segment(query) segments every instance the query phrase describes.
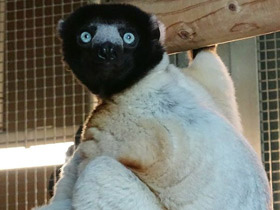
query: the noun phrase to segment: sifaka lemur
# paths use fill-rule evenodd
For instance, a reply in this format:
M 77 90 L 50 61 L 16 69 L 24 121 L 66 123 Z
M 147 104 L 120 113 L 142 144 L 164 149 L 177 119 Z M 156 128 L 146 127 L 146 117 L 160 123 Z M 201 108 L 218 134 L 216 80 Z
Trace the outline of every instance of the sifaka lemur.
M 169 63 L 168 56 L 164 48 L 164 27 L 155 17 L 133 6 L 124 4 L 106 5 L 94 5 L 83 6 L 59 23 L 59 32 L 62 42 L 64 60 L 78 80 L 100 99 L 100 103 L 92 112 L 84 124 L 82 142 L 73 156 L 64 167 L 61 178 L 57 184 L 55 194 L 49 205 L 39 209 L 87 210 L 108 209 L 134 210 L 138 209 L 149 210 L 164 209 L 179 210 L 271 210 L 271 196 L 268 181 L 261 162 L 243 135 L 232 81 L 224 64 L 212 48 L 207 48 L 195 51 L 194 58 L 188 68 L 180 69 Z

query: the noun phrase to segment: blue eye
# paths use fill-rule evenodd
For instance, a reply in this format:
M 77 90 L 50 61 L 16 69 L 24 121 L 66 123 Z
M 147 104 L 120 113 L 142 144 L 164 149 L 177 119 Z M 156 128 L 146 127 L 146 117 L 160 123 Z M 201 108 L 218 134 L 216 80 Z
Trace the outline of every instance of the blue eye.
M 85 43 L 89 43 L 91 41 L 92 37 L 90 33 L 88 32 L 85 32 L 81 33 L 80 37 L 81 41 Z
M 123 37 L 124 42 L 128 44 L 132 44 L 135 40 L 135 36 L 131 33 L 125 33 Z

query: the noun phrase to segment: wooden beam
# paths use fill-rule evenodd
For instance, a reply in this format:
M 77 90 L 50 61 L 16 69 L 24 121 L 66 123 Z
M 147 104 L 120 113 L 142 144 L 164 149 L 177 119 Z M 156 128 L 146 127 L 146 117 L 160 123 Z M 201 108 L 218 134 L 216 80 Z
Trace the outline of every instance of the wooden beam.
M 209 45 L 237 40 L 268 33 L 280 30 L 280 0 L 109 0 L 111 1 L 105 0 L 109 3 L 127 3 L 135 5 L 150 13 L 154 14 L 166 25 L 166 45 L 168 53 L 173 53 L 198 48 Z

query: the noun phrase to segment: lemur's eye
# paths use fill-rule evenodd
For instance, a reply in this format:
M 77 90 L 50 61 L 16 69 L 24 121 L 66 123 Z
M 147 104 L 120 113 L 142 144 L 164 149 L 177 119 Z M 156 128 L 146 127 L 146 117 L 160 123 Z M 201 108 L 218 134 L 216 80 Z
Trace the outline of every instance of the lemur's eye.
M 91 41 L 92 37 L 90 33 L 85 31 L 86 32 L 81 33 L 80 38 L 83 43 L 89 43 Z
M 129 33 L 125 33 L 123 37 L 124 42 L 128 44 L 132 44 L 135 40 L 135 36 L 131 33 L 127 32 Z

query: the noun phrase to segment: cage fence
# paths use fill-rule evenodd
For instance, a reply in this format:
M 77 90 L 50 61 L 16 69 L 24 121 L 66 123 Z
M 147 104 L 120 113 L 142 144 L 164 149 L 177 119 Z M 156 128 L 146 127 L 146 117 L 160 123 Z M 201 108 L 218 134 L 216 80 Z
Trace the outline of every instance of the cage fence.
M 88 2 L 81 0 L 65 0 L 59 1 L 49 0 L 45 1 L 41 0 L 0 0 L 0 148 L 8 148 L 21 147 L 30 148 L 35 145 L 46 145 L 54 143 L 73 142 L 76 130 L 84 120 L 88 112 L 91 99 L 89 93 L 78 84 L 70 72 L 65 71 L 60 50 L 61 45 L 57 35 L 56 28 L 58 21 L 76 8 Z M 8 170 L 0 170 L 0 210 L 31 209 L 31 207 L 45 203 L 48 199 L 48 183 L 50 175 L 57 170 L 55 166 L 38 167 Z M 18 152 L 14 158 L 19 162 L 23 161 Z M 30 162 L 35 162 L 37 157 L 33 157 Z M 2 163 L 8 160 L 0 159 Z M 49 157 L 54 154 L 50 152 Z
M 279 136 L 280 132 L 279 128 L 280 110 L 280 47 L 280 32 L 278 32 L 258 37 L 257 41 L 258 45 L 258 60 L 259 82 L 260 104 L 260 116 L 261 120 L 260 124 L 261 128 L 261 137 L 263 160 L 267 174 L 273 190 L 274 208 L 276 210 L 280 209 L 280 151 L 279 144 L 280 140 Z

